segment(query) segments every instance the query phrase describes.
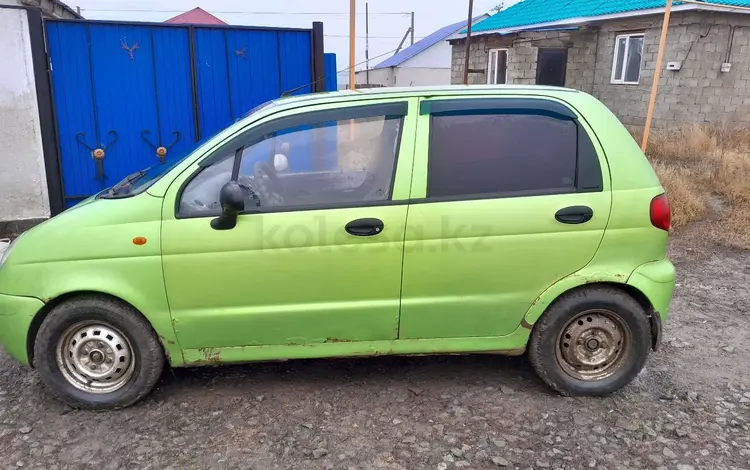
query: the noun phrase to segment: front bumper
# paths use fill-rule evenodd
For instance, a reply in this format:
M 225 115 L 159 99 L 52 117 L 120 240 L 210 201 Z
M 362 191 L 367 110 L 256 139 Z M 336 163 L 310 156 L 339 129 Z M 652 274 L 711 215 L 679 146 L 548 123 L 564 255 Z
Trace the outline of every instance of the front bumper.
M 13 358 L 26 365 L 30 364 L 27 348 L 27 343 L 28 331 L 35 316 L 44 305 L 42 301 L 36 298 L 16 296 L 0 294 L 0 343 L 4 348 Z

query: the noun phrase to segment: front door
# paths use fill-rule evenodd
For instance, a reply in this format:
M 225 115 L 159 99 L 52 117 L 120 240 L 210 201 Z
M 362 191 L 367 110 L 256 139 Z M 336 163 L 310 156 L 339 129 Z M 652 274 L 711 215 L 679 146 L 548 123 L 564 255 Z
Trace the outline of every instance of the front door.
M 344 341 L 384 340 L 397 338 L 404 232 L 411 175 L 415 125 L 408 117 L 408 100 L 393 102 L 366 101 L 344 107 L 315 106 L 306 111 L 292 110 L 278 113 L 230 139 L 185 178 L 171 185 L 165 200 L 162 243 L 164 273 L 171 312 L 180 346 L 185 349 L 263 345 L 294 345 Z M 219 190 L 231 178 L 246 188 L 245 210 L 231 230 L 214 230 L 209 222 L 219 214 Z
M 540 48 L 538 53 L 537 70 L 537 85 L 544 85 L 564 87 L 566 74 L 568 53 L 567 49 L 549 48 Z
M 603 236 L 609 215 L 611 202 L 606 165 L 588 135 L 588 128 L 568 107 L 554 100 L 512 97 L 506 98 L 480 98 L 424 101 L 419 119 L 411 203 L 407 222 L 403 278 L 400 339 L 429 338 L 486 337 L 507 335 L 519 328 L 522 318 L 537 297 L 555 282 L 583 268 L 593 257 Z

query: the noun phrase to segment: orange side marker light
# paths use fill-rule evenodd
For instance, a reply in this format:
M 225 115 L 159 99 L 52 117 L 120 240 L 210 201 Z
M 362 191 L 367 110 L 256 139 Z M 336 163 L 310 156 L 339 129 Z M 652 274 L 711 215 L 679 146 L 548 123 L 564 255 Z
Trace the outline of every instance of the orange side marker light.
M 133 240 L 133 244 L 138 245 L 142 245 L 146 244 L 147 240 L 145 237 L 134 237 Z

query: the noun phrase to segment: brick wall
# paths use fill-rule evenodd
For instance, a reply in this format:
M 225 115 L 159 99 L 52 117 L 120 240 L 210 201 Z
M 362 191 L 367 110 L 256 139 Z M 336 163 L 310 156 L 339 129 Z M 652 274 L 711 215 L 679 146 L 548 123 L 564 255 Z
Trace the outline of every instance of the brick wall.
M 488 49 L 508 47 L 508 84 L 533 84 L 536 80 L 536 65 L 539 47 L 564 47 L 568 49 L 566 86 L 591 93 L 612 109 L 627 126 L 640 126 L 644 125 L 660 36 L 661 16 L 606 22 L 590 30 L 578 32 L 523 33 L 510 36 L 479 36 L 472 39 L 470 69 L 487 69 Z M 695 122 L 719 123 L 726 120 L 750 124 L 750 15 L 701 12 L 678 12 L 673 15 L 670 25 L 659 92 L 654 114 L 654 127 L 668 127 Z M 610 84 L 616 35 L 624 33 L 645 32 L 644 49 L 639 85 Z M 452 83 L 462 83 L 464 44 L 454 44 Z M 720 72 L 721 65 L 727 57 L 729 33 L 735 27 L 731 56 L 732 70 L 728 73 Z M 682 70 L 675 72 L 666 70 L 667 61 L 683 61 Z M 472 72 L 469 83 L 486 83 L 486 74 Z

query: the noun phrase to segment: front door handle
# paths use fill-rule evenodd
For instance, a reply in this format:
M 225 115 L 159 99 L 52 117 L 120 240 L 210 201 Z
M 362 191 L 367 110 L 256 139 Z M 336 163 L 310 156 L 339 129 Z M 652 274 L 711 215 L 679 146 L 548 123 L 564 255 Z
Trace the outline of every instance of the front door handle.
M 383 231 L 384 225 L 380 219 L 374 218 L 363 218 L 361 219 L 357 219 L 350 222 L 345 226 L 345 230 L 350 234 L 356 236 L 372 236 L 377 235 Z
M 580 224 L 585 223 L 592 219 L 593 215 L 593 211 L 590 207 L 584 206 L 571 206 L 559 210 L 555 215 L 556 220 L 562 223 L 569 224 Z

